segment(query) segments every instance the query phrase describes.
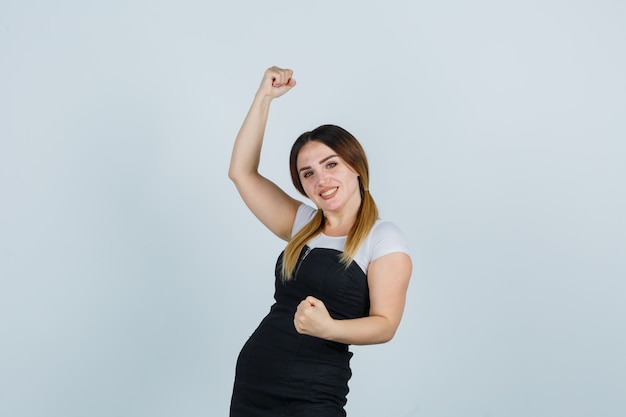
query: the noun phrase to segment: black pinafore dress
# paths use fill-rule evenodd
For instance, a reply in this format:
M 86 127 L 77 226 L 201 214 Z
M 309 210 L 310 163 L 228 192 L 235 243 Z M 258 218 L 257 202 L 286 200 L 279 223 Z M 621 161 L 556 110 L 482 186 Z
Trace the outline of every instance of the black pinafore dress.
M 294 278 L 285 282 L 281 278 L 282 255 L 278 258 L 275 275 L 275 302 L 267 315 L 245 344 L 238 357 L 229 417 L 344 417 L 348 382 L 351 376 L 349 363 L 352 355 L 347 345 L 297 333 L 293 320 L 298 303 L 310 295 L 323 301 L 333 319 L 352 319 L 366 316 L 369 312 L 369 293 L 366 274 L 354 261 L 347 267 L 340 262 L 341 251 L 325 248 L 310 248 L 305 246 L 300 255 Z

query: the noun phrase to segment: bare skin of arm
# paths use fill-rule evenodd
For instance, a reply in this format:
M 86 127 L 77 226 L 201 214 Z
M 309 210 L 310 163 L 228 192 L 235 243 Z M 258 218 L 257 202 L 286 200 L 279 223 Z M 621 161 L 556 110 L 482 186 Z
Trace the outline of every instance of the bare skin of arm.
M 270 230 L 279 237 L 289 241 L 297 210 L 301 203 L 291 197 L 271 181 L 259 174 L 258 170 L 262 145 L 267 121 L 272 100 L 281 96 L 295 86 L 291 70 L 273 67 L 266 70 L 263 79 L 235 141 L 228 174 L 230 179 L 234 182 L 243 200 L 257 218 Z M 368 317 L 348 320 L 333 320 L 322 301 L 310 296 L 301 302 L 294 317 L 294 325 L 299 333 L 348 344 L 362 345 L 388 342 L 394 335 L 399 324 L 403 313 L 407 289 L 412 267 L 410 257 L 403 253 L 392 253 L 375 260 L 368 266 L 368 282 L 370 293 L 370 311 Z
M 271 181 L 259 174 L 258 170 L 262 145 L 267 121 L 272 100 L 281 96 L 295 86 L 295 81 L 292 77 L 292 70 L 272 67 L 265 71 L 261 84 L 255 96 L 248 113 L 236 138 L 233 149 L 228 175 L 235 185 L 245 203 L 257 218 L 271 231 L 283 240 L 289 240 L 297 209 L 301 203 L 291 197 Z
M 405 304 L 407 290 L 412 268 L 411 258 L 405 253 L 392 253 L 381 257 L 371 262 L 368 268 L 368 282 L 370 293 L 370 309 L 369 316 L 361 318 L 344 320 L 336 320 L 331 317 L 322 301 L 310 296 L 300 303 L 294 317 L 294 325 L 299 333 L 317 337 L 346 344 L 363 345 L 385 343 L 392 339 L 400 323 Z

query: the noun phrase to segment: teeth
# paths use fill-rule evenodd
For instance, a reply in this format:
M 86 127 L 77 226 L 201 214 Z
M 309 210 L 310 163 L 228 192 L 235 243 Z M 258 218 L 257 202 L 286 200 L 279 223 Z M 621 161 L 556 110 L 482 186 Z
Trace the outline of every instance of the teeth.
M 327 196 L 333 194 L 337 189 L 337 187 L 330 189 L 327 191 L 321 194 L 321 196 Z

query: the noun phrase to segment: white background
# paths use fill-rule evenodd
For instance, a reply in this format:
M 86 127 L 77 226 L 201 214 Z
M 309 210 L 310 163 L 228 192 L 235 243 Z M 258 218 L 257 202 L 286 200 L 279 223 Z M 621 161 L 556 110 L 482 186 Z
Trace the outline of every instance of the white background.
M 266 66 L 293 67 L 298 86 L 273 104 L 261 171 L 294 195 L 287 164 L 289 146 L 300 133 L 323 123 L 340 124 L 360 139 L 369 155 L 372 174 L 371 190 L 383 215 L 403 228 L 413 253 L 414 269 L 405 316 L 395 339 L 387 345 L 356 347 L 347 409 L 350 416 L 447 417 L 626 416 L 626 249 L 626 163 L 626 6 L 620 1 L 351 1 L 112 1 L 108 2 L 3 0 L 0 6 L 0 411 L 1 417 L 226 416 L 238 350 L 272 304 L 274 262 L 283 245 L 250 215 L 226 175 L 232 143 Z

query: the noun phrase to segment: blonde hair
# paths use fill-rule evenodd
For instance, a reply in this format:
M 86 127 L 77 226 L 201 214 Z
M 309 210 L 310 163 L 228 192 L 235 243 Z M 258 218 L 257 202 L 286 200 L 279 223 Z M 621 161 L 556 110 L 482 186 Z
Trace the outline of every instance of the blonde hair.
M 378 218 L 378 210 L 374 200 L 369 191 L 369 168 L 365 153 L 361 145 L 355 137 L 343 128 L 333 125 L 323 125 L 311 131 L 303 133 L 295 142 L 290 152 L 290 171 L 293 184 L 302 195 L 307 196 L 301 183 L 297 167 L 297 157 L 300 150 L 307 143 L 313 141 L 321 142 L 330 148 L 358 173 L 361 193 L 361 204 L 358 211 L 356 220 L 348 234 L 344 250 L 341 256 L 341 261 L 346 267 L 350 265 L 359 248 L 369 234 Z M 321 233 L 325 220 L 322 210 L 318 209 L 314 217 L 299 231 L 289 241 L 284 251 L 281 269 L 283 280 L 292 280 L 301 251 L 309 240 Z

